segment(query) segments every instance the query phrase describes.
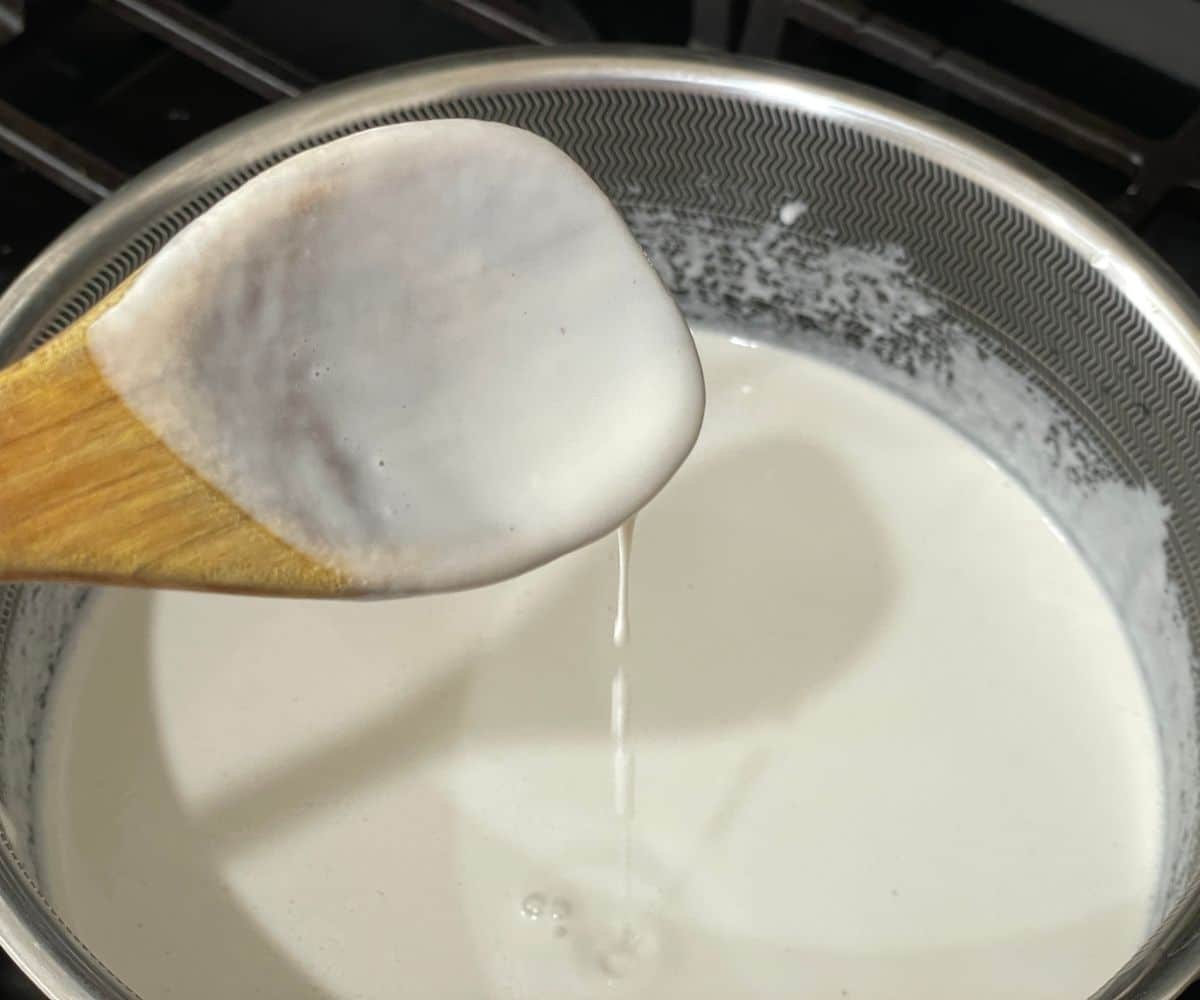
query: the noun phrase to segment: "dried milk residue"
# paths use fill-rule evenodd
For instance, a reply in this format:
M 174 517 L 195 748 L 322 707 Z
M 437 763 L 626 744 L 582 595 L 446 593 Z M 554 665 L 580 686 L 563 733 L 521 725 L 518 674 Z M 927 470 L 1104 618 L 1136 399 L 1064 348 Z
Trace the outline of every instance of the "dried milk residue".
M 1193 817 L 1197 814 L 1194 703 L 1189 665 L 1195 660 L 1178 589 L 1168 573 L 1166 541 L 1169 510 L 1151 485 L 1129 483 L 1098 445 L 1094 434 L 1041 386 L 1007 362 L 990 335 L 965 321 L 923 284 L 905 250 L 897 245 L 845 246 L 778 224 L 729 228 L 706 216 L 684 216 L 666 209 L 638 208 L 626 211 L 631 227 L 691 320 L 744 327 L 765 340 L 818 356 L 885 385 L 924 407 L 968 437 L 1012 473 L 1078 547 L 1114 601 L 1140 660 L 1160 720 L 1169 807 L 1165 854 L 1176 866 L 1165 874 L 1163 903 L 1183 889 L 1185 859 L 1191 854 Z

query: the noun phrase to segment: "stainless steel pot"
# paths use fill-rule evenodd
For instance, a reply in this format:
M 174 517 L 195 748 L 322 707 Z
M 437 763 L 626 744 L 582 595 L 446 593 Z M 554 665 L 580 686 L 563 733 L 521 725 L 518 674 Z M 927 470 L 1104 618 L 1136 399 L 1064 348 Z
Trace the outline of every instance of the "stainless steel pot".
M 7 361 L 52 336 L 160 248 L 178 229 L 264 167 L 316 143 L 382 123 L 429 117 L 479 117 L 515 123 L 544 134 L 576 157 L 620 205 L 687 312 L 701 319 L 736 320 L 763 337 L 830 357 L 906 394 L 954 423 L 1018 475 L 1074 537 L 1125 617 L 1160 720 L 1167 790 L 1167 824 L 1159 928 L 1096 997 L 1174 997 L 1200 970 L 1200 752 L 1195 655 L 1200 639 L 1200 304 L 1137 239 L 1053 177 L 1004 147 L 934 114 L 844 82 L 768 64 L 653 50 L 585 49 L 494 53 L 419 64 L 342 83 L 258 113 L 212 134 L 130 183 L 59 238 L 0 299 L 0 356 Z M 39 729 L 56 664 L 87 591 L 61 584 L 5 587 L 0 598 L 0 782 L 4 849 L 0 854 L 0 941 L 52 998 L 133 996 L 71 935 L 39 892 L 33 793 Z

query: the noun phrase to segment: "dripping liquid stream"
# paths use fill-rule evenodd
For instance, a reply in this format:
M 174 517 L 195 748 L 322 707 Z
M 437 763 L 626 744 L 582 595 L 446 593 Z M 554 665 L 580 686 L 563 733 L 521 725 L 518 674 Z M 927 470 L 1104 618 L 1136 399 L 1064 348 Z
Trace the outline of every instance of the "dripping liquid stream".
M 613 764 L 613 791 L 615 812 L 621 824 L 622 891 L 620 921 L 622 937 L 632 934 L 632 827 L 634 815 L 634 756 L 628 738 L 630 707 L 630 683 L 625 667 L 623 652 L 630 639 L 629 614 L 629 570 L 636 514 L 622 524 L 618 532 L 618 589 L 613 641 L 618 653 L 612 686 L 611 725 Z

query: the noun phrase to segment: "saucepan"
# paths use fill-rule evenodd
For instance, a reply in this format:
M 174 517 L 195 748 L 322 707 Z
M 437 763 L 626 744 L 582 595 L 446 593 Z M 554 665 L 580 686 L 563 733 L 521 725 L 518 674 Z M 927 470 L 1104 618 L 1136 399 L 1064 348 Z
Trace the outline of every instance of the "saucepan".
M 766 339 L 829 359 L 913 399 L 961 431 L 1008 469 L 1065 528 L 1111 596 L 1126 625 L 1145 675 L 1161 738 L 1166 797 L 1164 864 L 1156 905 L 1157 929 L 1095 997 L 1172 998 L 1200 972 L 1200 707 L 1195 679 L 1200 620 L 1200 303 L 1136 238 L 1092 204 L 1023 157 L 943 117 L 843 81 L 773 65 L 669 51 L 606 48 L 499 52 L 423 63 L 339 83 L 258 113 L 205 137 L 130 183 L 61 236 L 0 298 L 0 360 L 10 361 L 60 331 L 160 249 L 173 234 L 257 172 L 304 149 L 371 126 L 415 119 L 469 117 L 512 123 L 544 135 L 579 161 L 615 201 L 689 318 L 739 325 Z M 87 589 L 68 585 L 26 584 L 0 590 L 0 801 L 4 810 L 0 857 L 0 942 L 52 998 L 134 996 L 64 926 L 39 890 L 35 812 L 31 806 L 44 706 Z

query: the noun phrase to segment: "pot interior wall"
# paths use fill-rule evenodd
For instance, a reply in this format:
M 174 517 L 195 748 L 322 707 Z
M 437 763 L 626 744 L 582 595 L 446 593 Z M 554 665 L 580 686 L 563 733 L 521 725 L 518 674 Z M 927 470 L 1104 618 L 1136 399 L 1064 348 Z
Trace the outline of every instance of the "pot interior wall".
M 915 154 L 820 113 L 744 99 L 627 83 L 617 88 L 525 89 L 417 104 L 398 101 L 393 111 L 345 123 L 337 132 L 418 117 L 478 117 L 522 125 L 549 137 L 573 155 L 613 197 L 690 317 L 738 323 L 758 336 L 827 358 L 906 395 L 954 425 L 1018 477 L 1071 537 L 1109 592 L 1127 627 L 1158 715 L 1164 755 L 1167 819 L 1160 915 L 1181 900 L 1197 869 L 1198 759 L 1193 649 L 1200 634 L 1200 502 L 1188 473 L 1200 467 L 1200 389 L 1142 316 L 1106 277 L 1101 263 L 1085 259 L 995 194 Z M 54 669 L 87 591 L 60 585 L 7 587 L 0 603 L 0 791 L 9 843 L 36 882 L 36 832 L 31 805 L 39 730 Z M 310 135 L 274 156 L 237 165 L 219 187 L 205 190 L 125 246 L 115 246 L 108 262 L 63 301 L 44 331 L 52 333 L 155 252 L 172 233 L 256 170 L 333 132 Z

